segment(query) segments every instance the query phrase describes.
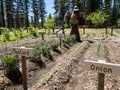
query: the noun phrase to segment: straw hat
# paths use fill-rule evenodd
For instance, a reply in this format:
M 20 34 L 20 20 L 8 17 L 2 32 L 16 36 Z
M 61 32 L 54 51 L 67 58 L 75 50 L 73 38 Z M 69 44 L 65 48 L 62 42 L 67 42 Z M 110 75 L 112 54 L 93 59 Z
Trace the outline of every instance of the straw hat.
M 79 8 L 76 6 L 75 5 L 73 11 L 79 11 Z

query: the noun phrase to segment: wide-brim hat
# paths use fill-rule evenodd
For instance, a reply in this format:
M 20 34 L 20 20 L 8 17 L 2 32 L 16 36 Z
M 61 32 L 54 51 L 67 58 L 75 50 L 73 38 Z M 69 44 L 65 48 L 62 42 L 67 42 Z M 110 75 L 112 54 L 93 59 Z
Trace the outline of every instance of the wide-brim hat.
M 76 6 L 75 5 L 73 11 L 79 11 L 79 8 Z

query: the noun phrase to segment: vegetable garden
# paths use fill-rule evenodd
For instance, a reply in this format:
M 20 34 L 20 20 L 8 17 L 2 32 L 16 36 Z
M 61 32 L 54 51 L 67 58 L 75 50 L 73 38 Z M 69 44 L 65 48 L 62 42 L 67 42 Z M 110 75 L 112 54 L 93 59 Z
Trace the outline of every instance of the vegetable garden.
M 119 29 L 114 29 L 113 27 L 113 31 L 111 35 L 111 28 L 107 28 L 107 35 L 106 33 L 106 29 L 102 28 L 97 29 L 93 28 L 81 28 L 79 29 L 82 42 L 76 42 L 76 36 L 74 35 L 69 35 L 70 31 L 70 29 L 64 29 L 65 33 L 63 35 L 63 32 L 57 29 L 58 32 L 56 36 L 52 30 L 47 32 L 44 31 L 44 29 L 37 29 L 29 26 L 28 30 L 21 29 L 9 31 L 6 27 L 2 32 L 0 36 L 0 69 L 0 89 L 3 90 L 21 90 L 23 89 L 22 78 L 22 67 L 21 56 L 13 54 L 12 52 L 12 48 L 15 47 L 19 47 L 32 48 L 34 53 L 33 57 L 26 57 L 27 79 L 27 85 L 29 90 L 82 90 L 97 90 L 98 81 L 98 77 L 97 73 L 90 71 L 85 70 L 84 65 L 84 60 L 95 60 L 95 61 L 104 59 L 107 62 L 119 64 L 120 62 L 119 58 L 120 58 L 119 54 L 120 52 L 120 33 Z M 120 77 L 118 76 L 112 76 L 109 74 L 107 74 L 105 80 L 105 90 L 119 90 L 120 88 Z M 44 32 L 44 36 L 42 36 L 41 32 Z M 100 41 L 95 39 L 100 37 Z

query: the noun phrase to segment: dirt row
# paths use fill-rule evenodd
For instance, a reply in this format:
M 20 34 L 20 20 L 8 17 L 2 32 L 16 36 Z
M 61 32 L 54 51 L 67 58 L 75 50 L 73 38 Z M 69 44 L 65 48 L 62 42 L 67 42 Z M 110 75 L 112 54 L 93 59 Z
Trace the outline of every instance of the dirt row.
M 41 84 L 36 85 L 35 87 L 30 89 L 31 90 L 97 90 L 98 78 L 97 80 L 98 76 L 97 73 L 85 70 L 84 64 L 84 60 L 94 60 L 95 58 L 95 52 L 97 45 L 95 40 L 93 43 L 86 44 L 81 54 L 81 49 L 79 48 L 72 57 L 69 56 L 68 62 L 64 63 L 60 69 L 55 74 L 45 85 L 41 86 Z M 119 43 L 120 38 L 116 37 L 111 37 L 106 39 L 105 39 L 101 41 L 101 46 L 100 55 L 101 59 L 103 59 L 110 63 L 114 63 L 119 64 L 120 60 L 119 61 L 120 55 L 119 57 L 120 49 L 120 41 Z M 105 77 L 105 90 L 120 90 L 120 76 L 118 75 L 114 75 L 106 74 Z

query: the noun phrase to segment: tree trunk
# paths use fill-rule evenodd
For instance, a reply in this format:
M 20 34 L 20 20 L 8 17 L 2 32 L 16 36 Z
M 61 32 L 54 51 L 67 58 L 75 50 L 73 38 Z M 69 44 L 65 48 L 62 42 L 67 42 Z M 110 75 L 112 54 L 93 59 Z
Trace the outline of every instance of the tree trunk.
M 27 7 L 28 0 L 25 0 L 25 12 L 26 10 L 25 15 L 25 26 L 26 28 L 29 27 L 29 23 L 28 16 L 28 5 Z
M 4 13 L 3 0 L 1 0 L 1 9 L 2 21 L 2 27 L 5 27 L 5 22 Z

